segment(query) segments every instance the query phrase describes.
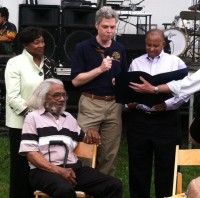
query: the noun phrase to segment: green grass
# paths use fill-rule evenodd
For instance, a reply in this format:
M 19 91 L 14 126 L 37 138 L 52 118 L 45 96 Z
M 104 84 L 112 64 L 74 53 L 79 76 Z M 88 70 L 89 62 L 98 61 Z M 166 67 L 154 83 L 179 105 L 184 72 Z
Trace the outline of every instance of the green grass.
M 9 154 L 9 145 L 8 136 L 0 136 L 0 197 L 3 198 L 8 198 L 9 196 Z
M 8 198 L 9 196 L 9 146 L 8 135 L 1 135 L 1 132 L 0 135 L 0 197 L 3 198 Z M 118 158 L 117 166 L 116 175 L 119 179 L 121 179 L 124 185 L 124 198 L 129 198 L 128 181 L 128 159 L 127 144 L 126 139 L 123 135 L 119 153 Z M 200 175 L 200 167 L 183 167 L 181 171 L 183 174 L 183 187 L 184 191 L 186 190 L 190 180 Z M 154 191 L 152 190 L 151 194 L 151 198 L 155 198 Z M 185 145 L 185 149 L 187 147 L 186 143 Z M 153 186 L 152 184 L 152 188 L 153 190 Z
M 130 196 L 129 197 L 128 182 L 128 157 L 127 144 L 126 139 L 127 138 L 123 137 L 122 138 L 121 144 L 118 156 L 117 164 L 116 175 L 118 178 L 122 180 L 124 188 L 124 198 L 129 198 Z

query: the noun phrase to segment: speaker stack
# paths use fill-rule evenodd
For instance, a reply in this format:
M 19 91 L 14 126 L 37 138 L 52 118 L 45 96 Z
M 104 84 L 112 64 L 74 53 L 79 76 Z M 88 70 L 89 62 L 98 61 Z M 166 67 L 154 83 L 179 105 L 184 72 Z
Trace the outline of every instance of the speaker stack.
M 77 7 L 67 6 L 63 8 L 61 20 L 62 20 L 61 30 L 62 30 L 61 34 L 62 46 L 61 52 L 62 52 L 61 62 L 63 62 L 65 67 L 71 67 L 71 64 L 74 51 L 76 44 L 82 41 L 90 38 L 96 34 L 95 23 L 95 14 L 97 9 L 92 7 L 88 7 L 82 8 L 84 7 Z
M 45 50 L 44 54 L 50 58 L 55 58 L 53 59 L 58 60 L 59 34 L 60 14 L 60 7 L 55 5 L 36 5 L 24 4 L 20 4 L 19 7 L 19 32 L 23 30 L 26 27 L 31 26 L 35 26 L 43 28 L 44 30 Z M 17 42 L 15 49 L 16 53 L 19 54 L 23 51 L 23 47 L 19 42 L 18 38 L 16 38 L 16 42 Z
M 33 26 L 42 27 L 45 31 L 44 30 L 45 50 L 45 55 L 50 58 L 52 58 L 56 61 L 60 63 L 65 67 L 70 68 L 74 51 L 76 44 L 91 37 L 96 34 L 95 23 L 95 14 L 98 8 L 88 7 L 66 6 L 61 9 L 61 7 L 56 5 L 39 5 L 21 4 L 19 7 L 19 32 L 23 29 L 28 26 Z M 17 38 L 17 43 L 16 53 L 19 54 L 22 52 L 23 46 L 19 42 Z
M 132 61 L 132 60 L 146 53 L 145 48 L 145 35 L 133 34 L 123 34 L 121 35 L 117 35 L 116 37 L 116 41 L 120 42 L 123 46 L 124 45 L 126 51 L 128 66 Z

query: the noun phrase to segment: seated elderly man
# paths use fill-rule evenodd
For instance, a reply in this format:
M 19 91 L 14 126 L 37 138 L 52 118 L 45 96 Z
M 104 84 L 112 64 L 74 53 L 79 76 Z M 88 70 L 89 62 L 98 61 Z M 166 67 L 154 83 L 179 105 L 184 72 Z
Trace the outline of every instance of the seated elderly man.
M 87 143 L 93 142 L 100 145 L 100 137 L 97 131 L 91 129 L 84 133 L 78 125 L 76 121 L 70 113 L 64 111 L 66 106 L 66 94 L 62 81 L 55 79 L 47 79 L 41 83 L 27 102 L 27 106 L 34 110 L 26 116 L 22 131 L 22 138 L 19 153 L 26 156 L 29 162 L 30 168 L 30 183 L 33 189 L 37 189 L 42 191 L 55 198 L 75 198 L 76 196 L 75 190 L 80 190 L 97 198 L 122 198 L 122 182 L 116 178 L 103 174 L 92 168 L 87 166 L 82 166 L 81 163 L 74 154 L 73 151 L 79 141 L 83 141 Z M 66 166 L 63 167 L 65 156 L 65 150 L 63 146 L 59 145 L 51 145 L 52 141 L 54 143 L 59 140 L 67 145 L 69 151 Z

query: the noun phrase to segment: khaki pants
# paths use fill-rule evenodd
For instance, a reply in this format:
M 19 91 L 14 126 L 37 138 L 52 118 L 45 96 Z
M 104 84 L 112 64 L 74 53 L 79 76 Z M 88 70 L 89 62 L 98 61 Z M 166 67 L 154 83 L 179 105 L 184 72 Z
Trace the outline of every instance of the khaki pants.
M 105 174 L 114 175 L 116 163 L 116 159 L 120 144 L 122 128 L 122 124 L 121 115 L 123 106 L 120 104 L 116 104 L 115 100 L 111 101 L 98 100 L 89 98 L 85 96 L 81 95 L 79 102 L 78 123 L 84 132 L 87 132 L 88 129 L 91 128 L 98 130 L 101 137 L 101 144 L 98 148 L 97 161 L 97 170 Z

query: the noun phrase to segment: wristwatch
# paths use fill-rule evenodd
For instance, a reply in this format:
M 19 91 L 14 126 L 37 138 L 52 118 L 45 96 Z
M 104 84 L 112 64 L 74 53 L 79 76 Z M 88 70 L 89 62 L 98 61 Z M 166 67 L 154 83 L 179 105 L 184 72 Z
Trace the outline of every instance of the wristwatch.
M 159 90 L 157 86 L 155 86 L 154 89 L 154 93 L 157 94 L 159 93 Z

